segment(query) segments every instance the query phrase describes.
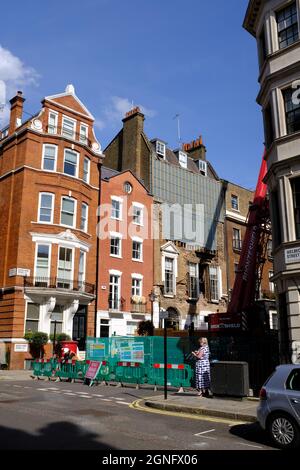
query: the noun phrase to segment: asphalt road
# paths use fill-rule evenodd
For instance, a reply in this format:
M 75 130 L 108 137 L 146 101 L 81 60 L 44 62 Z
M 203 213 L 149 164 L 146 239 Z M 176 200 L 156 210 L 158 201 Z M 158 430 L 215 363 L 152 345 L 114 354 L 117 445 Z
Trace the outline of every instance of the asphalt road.
M 266 450 L 272 449 L 265 435 L 256 424 L 243 424 L 211 418 L 202 418 L 192 419 L 151 412 L 133 408 L 130 405 L 139 399 L 156 395 L 151 389 L 119 388 L 115 386 L 100 386 L 88 387 L 80 383 L 37 381 L 0 381 L 0 449 L 56 449 L 101 450 L 105 449 L 140 450 Z

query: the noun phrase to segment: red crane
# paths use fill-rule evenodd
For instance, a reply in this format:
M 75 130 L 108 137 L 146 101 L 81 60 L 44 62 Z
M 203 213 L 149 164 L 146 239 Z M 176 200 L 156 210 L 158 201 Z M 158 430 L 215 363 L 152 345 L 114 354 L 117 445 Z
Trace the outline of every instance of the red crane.
M 246 329 L 246 317 L 254 303 L 258 292 L 262 274 L 263 266 L 266 258 L 267 244 L 270 234 L 269 207 L 267 197 L 267 187 L 263 180 L 267 172 L 267 166 L 264 153 L 260 170 L 256 189 L 253 202 L 249 209 L 246 232 L 243 242 L 240 259 L 233 288 L 231 297 L 226 314 L 213 314 L 209 316 L 210 330 L 233 329 Z

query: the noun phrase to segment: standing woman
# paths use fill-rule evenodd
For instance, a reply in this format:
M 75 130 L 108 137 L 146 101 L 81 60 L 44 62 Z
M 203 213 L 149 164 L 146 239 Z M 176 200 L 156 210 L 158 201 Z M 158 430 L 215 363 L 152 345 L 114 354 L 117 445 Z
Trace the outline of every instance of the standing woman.
M 208 396 L 210 387 L 210 373 L 209 350 L 207 338 L 200 338 L 199 341 L 200 346 L 199 350 L 191 353 L 197 358 L 196 367 L 196 387 L 198 391 L 198 396 L 204 396 L 204 395 Z

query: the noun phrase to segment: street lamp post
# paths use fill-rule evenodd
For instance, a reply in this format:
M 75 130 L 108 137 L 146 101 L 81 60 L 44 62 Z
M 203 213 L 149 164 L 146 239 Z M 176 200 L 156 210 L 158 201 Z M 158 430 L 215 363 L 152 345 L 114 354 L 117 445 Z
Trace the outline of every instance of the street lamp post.
M 151 303 L 151 322 L 153 326 L 153 304 L 156 299 L 157 299 L 157 295 L 155 294 L 153 290 L 152 290 L 150 294 L 149 295 L 149 300 Z
M 54 320 L 54 327 L 53 342 L 53 356 L 55 355 L 55 351 L 56 335 L 56 328 L 57 322 L 58 321 Z

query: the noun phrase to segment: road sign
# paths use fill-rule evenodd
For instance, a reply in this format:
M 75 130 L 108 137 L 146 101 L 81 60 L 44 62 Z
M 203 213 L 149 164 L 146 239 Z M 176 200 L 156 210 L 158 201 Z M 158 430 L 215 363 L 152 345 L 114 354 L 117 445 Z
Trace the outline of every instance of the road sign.
M 169 315 L 168 311 L 163 309 L 160 309 L 159 317 L 161 320 L 168 319 Z

